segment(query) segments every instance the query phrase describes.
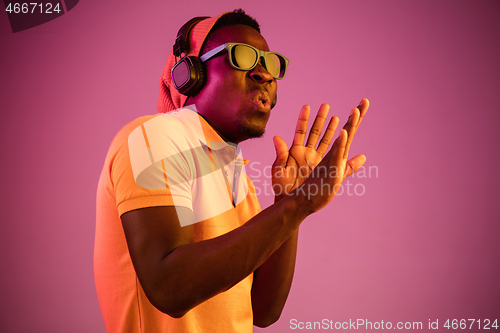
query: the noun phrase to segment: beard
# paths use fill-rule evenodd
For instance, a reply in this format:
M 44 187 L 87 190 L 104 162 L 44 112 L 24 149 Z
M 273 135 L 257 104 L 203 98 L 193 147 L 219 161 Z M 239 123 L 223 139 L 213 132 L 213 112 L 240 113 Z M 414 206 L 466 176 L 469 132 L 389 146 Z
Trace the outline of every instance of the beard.
M 265 125 L 264 127 L 256 125 L 253 126 L 249 125 L 244 125 L 238 118 L 234 123 L 238 129 L 238 131 L 246 136 L 250 139 L 255 138 L 259 138 L 263 136 L 265 132 Z

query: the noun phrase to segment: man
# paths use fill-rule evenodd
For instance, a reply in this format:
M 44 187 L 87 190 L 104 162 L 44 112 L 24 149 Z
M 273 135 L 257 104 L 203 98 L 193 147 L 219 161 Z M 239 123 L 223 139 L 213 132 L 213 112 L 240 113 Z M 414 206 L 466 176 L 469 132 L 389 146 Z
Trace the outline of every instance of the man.
M 365 98 L 353 112 L 328 153 L 328 148 L 338 124 L 338 117 L 332 117 L 321 140 L 320 135 L 329 109 L 328 105 L 322 105 L 305 143 L 309 107 L 302 107 L 291 150 L 279 136 L 274 139 L 277 157 L 273 165 L 273 188 L 276 193 L 276 203 L 261 212 L 252 184 L 236 164 L 244 163 L 235 144 L 262 135 L 276 100 L 277 79 L 283 78 L 287 63 L 284 57 L 277 55 L 279 65 L 272 67 L 273 56 L 255 21 L 240 10 L 215 18 L 203 20 L 195 25 L 190 35 L 191 46 L 190 55 L 200 55 L 206 71 L 206 81 L 199 91 L 188 98 L 176 92 L 170 75 L 171 69 L 177 61 L 173 55 L 169 57 L 160 85 L 159 111 L 164 112 L 189 104 L 196 107 L 158 116 L 142 117 L 125 126 L 115 138 L 108 154 L 98 186 L 95 258 L 96 285 L 107 332 L 251 332 L 253 325 L 264 327 L 271 325 L 279 318 L 289 292 L 293 275 L 299 226 L 307 216 L 326 206 L 334 196 L 343 179 L 363 165 L 366 159 L 363 155 L 347 160 L 350 143 L 369 104 Z M 242 54 L 257 54 L 254 63 L 244 64 Z M 225 154 L 232 157 L 223 161 Z M 312 187 L 317 194 L 311 196 Z

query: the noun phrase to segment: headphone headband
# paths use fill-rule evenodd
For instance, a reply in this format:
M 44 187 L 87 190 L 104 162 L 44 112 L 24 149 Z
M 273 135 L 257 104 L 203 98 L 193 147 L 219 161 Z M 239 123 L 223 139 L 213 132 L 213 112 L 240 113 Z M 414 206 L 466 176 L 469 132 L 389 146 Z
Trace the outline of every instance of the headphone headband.
M 210 18 L 208 17 L 195 17 L 183 25 L 178 32 L 173 48 L 173 54 L 175 57 L 176 62 L 171 71 L 171 75 L 174 86 L 181 94 L 188 96 L 194 96 L 201 90 L 205 82 L 205 72 L 203 62 L 196 56 L 187 56 L 190 50 L 189 35 L 194 26 L 201 21 Z M 181 58 L 177 63 L 177 57 Z M 184 52 L 184 57 L 181 56 Z
M 211 17 L 196 17 L 185 23 L 179 30 L 175 42 L 173 46 L 173 53 L 175 57 L 180 57 L 182 53 L 188 53 L 189 49 L 189 34 L 192 29 L 197 23 Z

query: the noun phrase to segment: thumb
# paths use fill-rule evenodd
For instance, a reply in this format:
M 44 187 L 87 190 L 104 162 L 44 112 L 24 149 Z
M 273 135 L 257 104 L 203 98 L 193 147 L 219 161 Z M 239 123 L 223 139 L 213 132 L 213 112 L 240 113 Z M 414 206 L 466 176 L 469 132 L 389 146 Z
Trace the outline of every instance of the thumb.
M 289 154 L 288 146 L 282 138 L 278 136 L 274 136 L 273 138 L 273 142 L 275 147 L 276 153 L 276 158 L 273 164 L 273 166 L 285 166 L 288 158 Z
M 347 161 L 347 166 L 345 171 L 346 173 L 344 176 L 344 178 L 349 176 L 356 172 L 363 166 L 366 161 L 366 156 L 364 155 L 358 155 Z

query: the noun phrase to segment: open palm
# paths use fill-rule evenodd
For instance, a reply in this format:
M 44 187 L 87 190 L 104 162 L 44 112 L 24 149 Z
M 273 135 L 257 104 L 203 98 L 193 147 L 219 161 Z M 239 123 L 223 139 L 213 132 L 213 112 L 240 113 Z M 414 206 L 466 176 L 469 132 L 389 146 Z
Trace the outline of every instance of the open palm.
M 322 160 L 332 140 L 339 122 L 339 117 L 331 117 L 321 140 L 319 139 L 330 108 L 328 104 L 322 104 L 319 110 L 309 134 L 307 141 L 304 143 L 306 136 L 308 123 L 310 112 L 310 107 L 306 105 L 301 109 L 298 120 L 292 145 L 289 150 L 284 140 L 277 136 L 273 138 L 277 156 L 272 166 L 272 185 L 277 199 L 281 198 L 299 186 L 308 178 L 312 171 Z M 354 134 L 368 108 L 368 101 L 364 98 L 358 107 L 359 111 L 359 117 L 350 117 L 344 127 L 348 132 L 352 133 L 347 140 L 346 153 L 347 153 Z M 363 155 L 358 155 L 346 163 L 351 167 L 347 169 L 346 177 L 359 169 L 364 163 L 366 159 Z

